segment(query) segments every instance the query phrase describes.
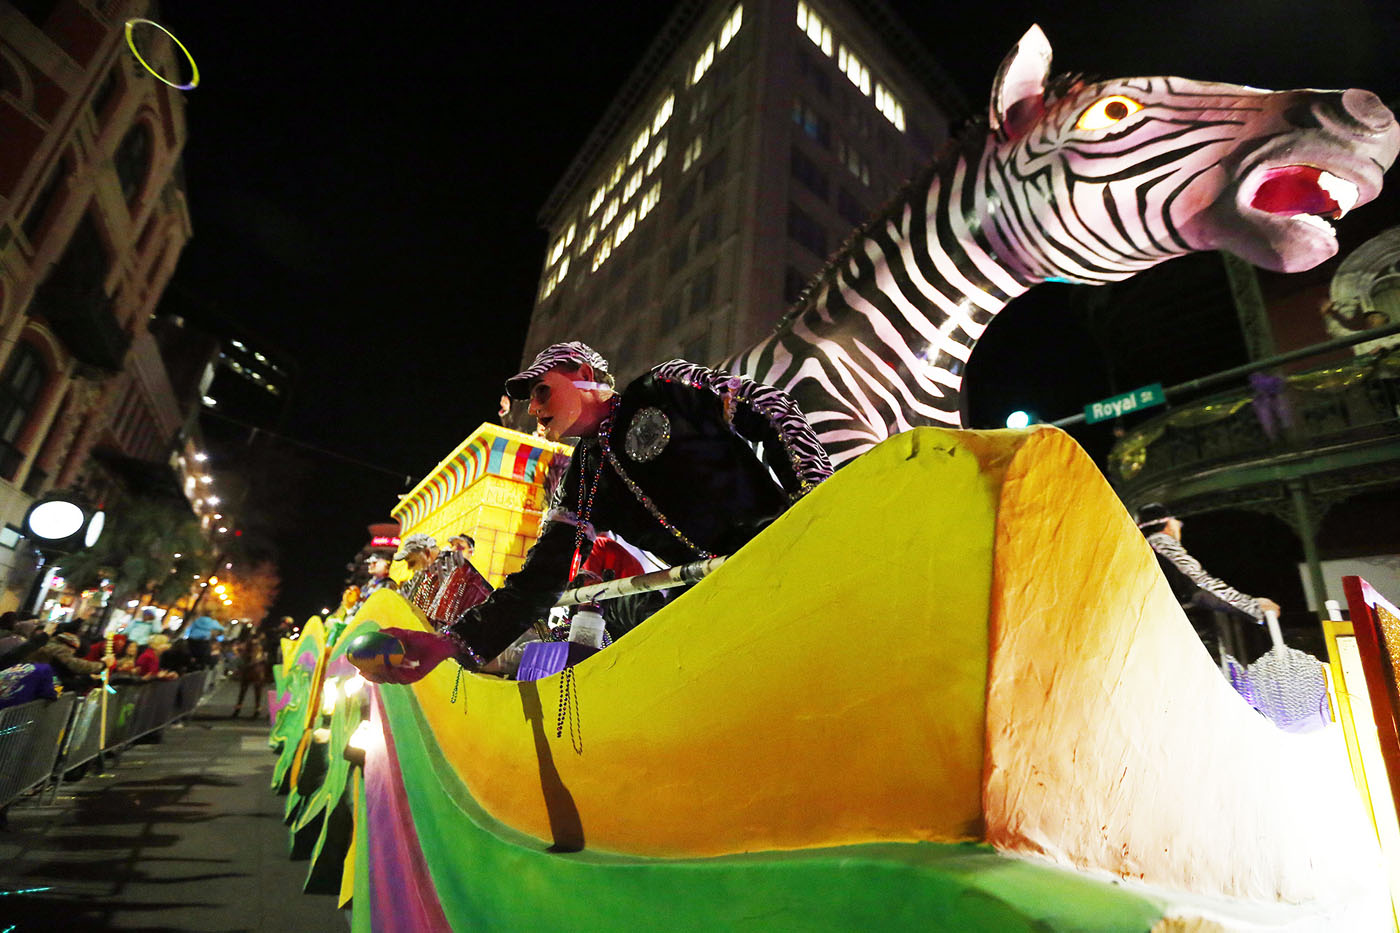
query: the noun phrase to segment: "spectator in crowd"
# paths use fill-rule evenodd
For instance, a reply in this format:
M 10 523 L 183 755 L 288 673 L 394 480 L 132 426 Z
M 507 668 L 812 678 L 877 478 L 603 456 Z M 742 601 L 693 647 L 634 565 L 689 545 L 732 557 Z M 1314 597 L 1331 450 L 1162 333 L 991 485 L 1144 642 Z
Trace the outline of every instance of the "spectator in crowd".
M 32 624 L 19 623 L 19 627 L 31 632 L 22 643 L 12 648 L 6 653 L 0 656 L 0 670 L 24 662 L 36 651 L 45 646 L 51 637 L 47 632 L 40 630 L 35 631 Z
M 201 615 L 191 622 L 186 632 L 189 653 L 197 666 L 201 668 L 210 666 L 211 660 L 210 641 L 216 633 L 224 633 L 224 628 L 218 621 L 207 615 Z
M 152 636 L 137 663 L 145 660 L 143 675 L 147 679 L 170 679 L 178 674 L 161 664 L 161 659 L 171 648 L 171 641 L 168 635 L 161 633 Z M 178 654 L 171 664 L 178 664 L 184 659 Z M 146 658 L 153 659 L 154 664 Z M 187 653 L 184 658 L 188 657 Z
M 100 661 L 88 661 L 76 655 L 80 642 L 78 636 L 70 631 L 57 633 L 42 647 L 28 657 L 30 663 L 47 663 L 57 674 L 65 686 L 75 689 L 91 686 L 93 676 L 99 674 L 107 664 L 116 659 L 109 655 Z
M 172 641 L 166 636 L 156 636 L 167 640 L 165 650 L 158 651 L 159 670 L 157 676 L 161 679 L 172 679 L 200 668 L 200 665 L 194 656 L 189 644 L 186 640 Z
M 470 560 L 474 555 L 475 545 L 475 541 L 473 537 L 464 533 L 459 533 L 449 538 L 449 547 L 455 552 L 461 556 L 462 560 Z
M 46 663 L 22 663 L 0 671 L 0 710 L 39 699 L 57 699 L 53 669 Z
M 28 639 L 16 631 L 16 625 L 18 621 L 18 614 L 11 611 L 0 614 L 0 656 L 24 643 Z
M 129 639 L 142 646 L 146 645 L 152 636 L 159 632 L 160 626 L 155 610 L 150 608 L 142 609 L 140 617 L 128 624 L 125 633 Z
M 244 632 L 235 648 L 238 659 L 239 694 L 231 716 L 235 718 L 241 713 L 244 697 L 248 690 L 252 690 L 254 703 L 253 718 L 259 717 L 266 684 L 272 679 L 264 641 L 250 630 Z
M 124 678 L 140 678 L 144 676 L 139 665 L 140 655 L 146 650 L 134 641 L 126 640 L 113 666 L 113 675 Z
M 90 645 L 85 657 L 88 661 L 99 661 L 106 652 L 106 645 L 105 640 L 99 640 Z M 112 645 L 111 654 L 119 659 L 124 653 L 129 640 L 122 634 L 114 634 L 112 638 Z
M 152 636 L 145 646 L 138 645 L 139 652 L 137 656 L 135 666 L 137 675 L 144 680 L 152 679 L 159 670 L 159 653 L 156 649 L 156 637 L 166 638 L 163 636 Z

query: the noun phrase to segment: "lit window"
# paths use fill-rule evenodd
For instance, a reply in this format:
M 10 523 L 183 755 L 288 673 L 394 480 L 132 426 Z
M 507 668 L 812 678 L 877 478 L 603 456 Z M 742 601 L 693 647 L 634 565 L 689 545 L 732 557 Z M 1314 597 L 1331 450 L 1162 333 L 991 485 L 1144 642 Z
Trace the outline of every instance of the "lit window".
M 607 260 L 611 253 L 611 236 L 605 236 L 599 243 L 594 255 L 592 263 L 592 270 L 595 271 Z
M 593 222 L 586 230 L 581 241 L 580 248 L 580 252 L 589 249 L 595 241 L 599 226 L 597 222 Z
M 838 65 L 840 69 L 862 93 L 869 95 L 871 91 L 871 82 L 869 69 L 844 45 L 839 47 L 838 58 Z
M 587 213 L 587 216 L 591 216 L 598 208 L 602 204 L 607 192 L 607 185 L 601 185 L 595 191 L 590 201 Z
M 642 181 L 643 173 L 642 169 L 638 168 L 629 178 L 623 190 L 622 201 L 625 202 L 631 198 L 639 189 Z
M 814 11 L 803 2 L 799 2 L 797 12 L 797 26 L 828 56 L 833 55 L 833 40 L 831 30 Z
M 696 60 L 695 64 L 692 71 L 691 85 L 698 83 L 713 63 L 715 55 L 715 44 L 711 42 L 706 45 L 704 50 Z
M 620 245 L 630 234 L 636 225 L 637 218 L 635 210 L 628 210 L 620 219 L 613 239 L 616 244 Z
M 600 222 L 602 226 L 606 227 L 617 214 L 619 209 L 619 200 L 616 198 L 611 198 L 604 209 Z
M 659 107 L 654 117 L 651 129 L 653 134 L 659 132 L 669 120 L 673 112 L 675 103 L 675 94 L 670 94 L 662 103 Z
M 627 164 L 630 165 L 636 161 L 645 151 L 650 141 L 650 129 L 645 126 L 634 140 L 628 155 Z
M 666 155 L 667 147 L 667 137 L 659 137 L 648 160 L 646 168 L 646 174 L 649 175 L 660 165 Z
M 655 206 L 659 202 L 661 182 L 657 180 L 647 191 L 642 197 L 637 208 L 637 217 L 638 221 L 644 218 Z
M 232 346 L 241 350 L 247 349 L 240 341 L 236 340 L 231 341 Z
M 684 154 L 682 172 L 686 171 L 699 160 L 703 147 L 703 137 L 697 136 L 690 144 L 687 148 Z
M 902 132 L 905 128 L 905 120 L 902 106 L 892 93 L 878 83 L 875 86 L 875 101 L 877 109 L 894 125 Z
M 555 243 L 548 255 L 547 266 L 551 266 L 555 264 L 563 253 L 566 245 L 565 238 L 561 236 Z
M 558 268 L 551 271 L 547 277 L 542 291 L 541 300 L 547 299 L 555 289 L 565 278 L 569 269 L 570 261 L 566 255 L 563 259 Z
M 627 160 L 624 158 L 618 161 L 614 168 L 608 184 L 608 190 L 611 190 L 621 179 L 627 167 Z
M 742 24 L 743 4 L 737 4 L 721 28 L 719 42 L 719 49 L 723 51 L 738 32 Z
M 572 245 L 576 231 L 576 223 L 571 223 L 565 235 L 565 246 Z

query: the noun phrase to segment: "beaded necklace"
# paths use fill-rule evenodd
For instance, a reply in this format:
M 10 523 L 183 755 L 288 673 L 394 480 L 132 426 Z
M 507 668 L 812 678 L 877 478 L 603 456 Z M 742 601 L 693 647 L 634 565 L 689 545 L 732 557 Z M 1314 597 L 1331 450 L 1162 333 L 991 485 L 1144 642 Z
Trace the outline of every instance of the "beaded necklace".
M 581 444 L 578 449 L 579 475 L 579 508 L 577 514 L 578 521 L 576 525 L 575 548 L 570 567 L 569 580 L 572 581 L 578 574 L 582 560 L 581 555 L 582 545 L 590 525 L 591 512 L 603 470 L 600 458 L 590 484 L 587 480 L 587 448 Z M 620 403 L 620 397 L 614 396 L 609 402 L 608 412 L 600 425 L 600 434 L 605 452 L 607 448 L 607 437 L 612 425 L 613 418 Z
M 670 522 L 656 506 L 650 497 L 628 476 L 612 450 L 608 434 L 606 430 L 600 437 L 602 454 L 621 480 L 639 502 L 657 521 L 665 529 L 684 545 L 702 559 L 709 559 L 715 555 L 698 546 Z

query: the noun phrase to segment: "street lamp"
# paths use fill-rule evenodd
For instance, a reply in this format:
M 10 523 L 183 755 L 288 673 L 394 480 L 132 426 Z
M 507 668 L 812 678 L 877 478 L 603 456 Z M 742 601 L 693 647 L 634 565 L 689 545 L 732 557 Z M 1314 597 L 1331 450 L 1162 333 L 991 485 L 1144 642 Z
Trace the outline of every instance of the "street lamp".
M 1037 419 L 1029 412 L 1022 410 L 1017 410 L 1009 414 L 1006 419 L 1006 427 L 1012 429 L 1023 429 L 1027 427 Z
M 105 525 L 105 513 L 100 509 L 93 509 L 73 493 L 51 492 L 33 503 L 26 512 L 22 525 L 25 535 L 33 542 L 40 553 L 39 566 L 31 596 L 31 611 L 37 612 L 47 592 L 46 581 L 49 575 L 44 571 L 55 556 L 93 546 L 100 537 Z
M 23 526 L 25 533 L 43 552 L 64 553 L 92 546 L 99 539 L 105 524 L 105 513 L 100 509 L 92 509 L 75 496 L 67 493 L 51 492 L 31 505 L 24 519 Z

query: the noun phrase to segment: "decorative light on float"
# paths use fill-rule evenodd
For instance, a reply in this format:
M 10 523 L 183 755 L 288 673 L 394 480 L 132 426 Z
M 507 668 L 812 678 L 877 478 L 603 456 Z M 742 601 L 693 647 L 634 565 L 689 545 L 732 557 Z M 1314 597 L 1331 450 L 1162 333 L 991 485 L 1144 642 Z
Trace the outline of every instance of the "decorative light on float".
M 353 764 L 364 767 L 366 754 L 370 745 L 377 742 L 382 742 L 382 735 L 371 720 L 364 720 L 357 727 L 349 738 L 343 751 L 344 758 Z
M 335 709 L 338 699 L 337 692 L 337 686 L 338 682 L 336 678 L 329 678 L 324 681 L 321 711 L 323 715 L 330 716 L 334 714 Z

